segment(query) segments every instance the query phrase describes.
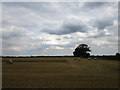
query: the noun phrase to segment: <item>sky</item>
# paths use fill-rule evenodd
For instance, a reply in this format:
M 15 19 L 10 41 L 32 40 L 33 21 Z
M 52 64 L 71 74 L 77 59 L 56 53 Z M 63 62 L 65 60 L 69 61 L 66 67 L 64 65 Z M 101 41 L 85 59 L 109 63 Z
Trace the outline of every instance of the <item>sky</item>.
M 2 43 L 2 55 L 30 55 L 51 56 L 56 56 L 73 55 L 73 52 L 78 45 L 82 44 L 86 44 L 90 47 L 91 51 L 90 54 L 93 55 L 115 55 L 118 51 L 118 3 L 116 2 L 3 2 L 2 5 L 2 30 Z

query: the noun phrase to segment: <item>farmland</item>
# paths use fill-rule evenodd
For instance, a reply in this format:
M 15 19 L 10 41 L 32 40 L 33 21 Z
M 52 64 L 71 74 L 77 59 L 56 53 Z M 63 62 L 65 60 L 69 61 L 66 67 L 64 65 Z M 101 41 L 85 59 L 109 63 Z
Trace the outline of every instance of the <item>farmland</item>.
M 30 58 L 4 58 L 2 59 L 3 63 L 2 64 L 2 87 L 5 88 L 117 88 L 118 86 L 118 61 L 110 60 L 102 60 L 98 58 L 97 60 L 92 59 L 90 60 L 82 58 L 79 60 L 78 58 L 70 57 L 61 57 L 63 58 L 58 57 L 54 58 L 54 57 L 49 58 L 45 57 L 38 57 L 36 58 L 32 57 Z M 11 59 L 13 60 L 13 64 L 7 64 L 3 61 Z

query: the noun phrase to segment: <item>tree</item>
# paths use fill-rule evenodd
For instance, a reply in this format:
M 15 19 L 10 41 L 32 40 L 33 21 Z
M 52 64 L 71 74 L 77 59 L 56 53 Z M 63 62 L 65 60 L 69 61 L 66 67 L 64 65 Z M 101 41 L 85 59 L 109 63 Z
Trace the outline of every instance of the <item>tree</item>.
M 118 53 L 116 53 L 116 56 L 120 56 L 120 54 Z
M 119 61 L 120 55 L 120 53 L 116 53 L 116 56 Z
M 87 47 L 89 46 L 85 44 L 81 44 L 75 49 L 74 53 L 73 51 L 74 56 L 79 57 L 85 57 L 85 58 L 90 56 L 90 53 L 87 52 L 91 52 L 90 47 Z

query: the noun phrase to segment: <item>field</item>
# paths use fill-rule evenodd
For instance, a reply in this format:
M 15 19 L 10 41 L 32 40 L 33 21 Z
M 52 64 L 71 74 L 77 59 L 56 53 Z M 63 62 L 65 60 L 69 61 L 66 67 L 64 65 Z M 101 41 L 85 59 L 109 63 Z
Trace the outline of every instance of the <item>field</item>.
M 2 87 L 5 88 L 118 88 L 118 61 L 110 60 L 102 60 L 98 58 L 97 60 L 92 59 L 90 60 L 81 58 L 81 60 L 77 59 L 79 58 L 69 57 L 64 57 L 60 58 L 58 57 L 56 58 L 52 57 L 47 58 L 47 57 L 34 58 L 30 57 L 32 58 L 3 58 L 3 61 L 11 59 L 13 60 L 13 64 L 6 64 L 4 61 L 2 64 Z

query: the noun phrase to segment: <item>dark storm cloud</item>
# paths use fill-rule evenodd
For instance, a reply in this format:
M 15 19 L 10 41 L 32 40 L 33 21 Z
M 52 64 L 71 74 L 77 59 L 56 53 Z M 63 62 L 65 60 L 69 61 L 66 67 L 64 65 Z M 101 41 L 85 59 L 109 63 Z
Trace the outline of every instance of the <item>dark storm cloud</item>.
M 100 20 L 99 19 L 94 21 L 93 23 L 93 27 L 96 27 L 100 30 L 102 30 L 109 26 L 113 25 L 113 20 L 115 19 L 108 18 L 104 18 Z
M 112 4 L 114 2 L 85 2 L 84 7 L 87 9 L 97 9 L 105 6 L 108 5 Z
M 77 32 L 82 32 L 83 33 L 87 31 L 88 29 L 88 28 L 87 24 L 84 23 L 80 21 L 72 20 L 66 20 L 68 21 L 64 21 L 62 25 L 58 27 L 55 27 L 51 28 L 47 27 L 43 28 L 43 30 L 42 31 L 47 33 L 50 34 L 62 35 L 63 34 L 69 34 Z
M 71 21 L 68 20 L 67 22 L 63 23 L 63 27 L 65 30 L 69 30 L 66 32 L 70 33 L 71 31 L 71 33 L 79 31 L 80 32 L 86 32 L 88 28 L 87 26 L 88 25 L 80 21 L 73 21 L 75 20 Z

